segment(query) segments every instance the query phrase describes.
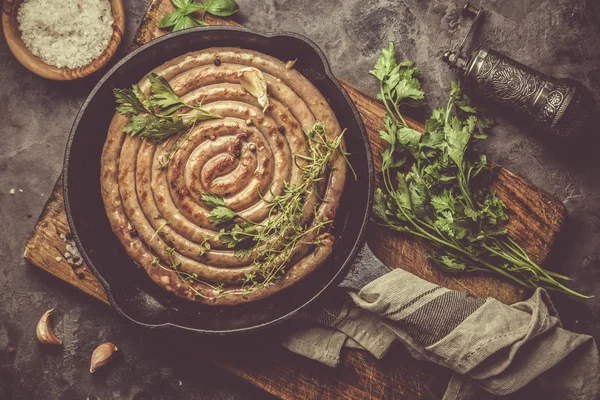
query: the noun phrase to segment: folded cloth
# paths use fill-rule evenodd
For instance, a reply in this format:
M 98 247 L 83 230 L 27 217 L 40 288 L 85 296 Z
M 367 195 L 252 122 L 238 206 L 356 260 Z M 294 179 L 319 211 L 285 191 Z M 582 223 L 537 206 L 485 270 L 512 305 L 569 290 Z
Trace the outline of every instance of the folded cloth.
M 381 359 L 395 341 L 401 341 L 415 358 L 434 362 L 455 371 L 443 400 L 481 400 L 490 395 L 508 395 L 527 387 L 547 399 L 569 399 L 594 400 L 600 398 L 600 361 L 596 345 L 592 337 L 567 331 L 563 329 L 556 311 L 545 290 L 537 289 L 530 299 L 508 306 L 494 299 L 480 299 L 435 285 L 401 269 L 390 271 L 365 246 L 347 277 L 341 284 L 337 293 L 331 293 L 318 308 L 314 308 L 293 322 L 292 333 L 283 339 L 283 345 L 292 351 L 331 366 L 337 365 L 343 347 L 361 347 Z

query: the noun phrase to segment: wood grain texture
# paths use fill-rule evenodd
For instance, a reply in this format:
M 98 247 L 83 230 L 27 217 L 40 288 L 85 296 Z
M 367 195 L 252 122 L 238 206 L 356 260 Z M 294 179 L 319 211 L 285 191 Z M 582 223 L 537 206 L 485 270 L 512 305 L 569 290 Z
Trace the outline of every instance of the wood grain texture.
M 89 75 L 104 67 L 116 52 L 124 33 L 125 25 L 125 15 L 122 0 L 109 0 L 111 7 L 111 12 L 114 20 L 112 37 L 106 49 L 95 59 L 87 65 L 77 68 L 60 68 L 46 63 L 31 52 L 25 45 L 21 39 L 21 35 L 18 28 L 19 24 L 17 20 L 17 12 L 23 0 L 3 0 L 2 15 L 2 19 L 3 31 L 8 45 L 11 51 L 17 60 L 30 71 L 42 77 L 53 80 L 62 81 L 67 81 L 79 79 Z M 55 10 L 48 10 L 48 12 L 58 12 Z
M 268 357 L 239 357 L 221 360 L 217 363 L 224 369 L 282 399 L 331 399 L 350 400 L 365 399 L 438 400 L 442 398 L 450 376 L 450 371 L 436 365 L 417 361 L 413 359 L 405 348 L 398 346 L 392 348 L 384 359 L 378 361 L 369 353 L 361 351 L 346 351 L 342 356 L 340 365 L 334 369 L 289 352 L 283 348 L 274 348 Z
M 66 251 L 67 242 L 60 238 L 60 234 L 65 235 L 70 232 L 64 206 L 62 174 L 57 181 L 50 196 L 46 202 L 32 234 L 27 243 L 24 252 L 24 258 L 33 264 L 49 272 L 53 275 L 74 286 L 104 303 L 109 304 L 107 295 L 102 286 L 85 264 L 75 269 L 63 259 Z
M 402 348 L 396 348 L 383 360 L 375 360 L 369 353 L 353 350 L 346 351 L 338 368 L 332 369 L 293 354 L 274 345 L 267 357 L 247 357 L 243 354 L 215 358 L 213 362 L 226 370 L 268 392 L 285 399 L 308 398 L 363 399 L 381 398 L 434 400 L 441 397 L 449 377 L 448 371 L 432 364 L 417 362 Z M 509 208 L 511 221 L 507 227 L 515 240 L 523 246 L 536 261 L 543 262 L 565 218 L 564 206 L 558 200 L 502 168 L 493 186 Z M 427 260 L 427 252 L 432 250 L 422 242 L 371 225 L 369 235 L 369 243 L 376 255 L 389 266 L 396 268 L 401 267 L 432 282 L 454 289 L 465 291 L 477 296 L 494 297 L 506 303 L 512 303 L 523 299 L 525 292 L 509 283 L 483 276 L 452 276 L 434 268 Z M 69 231 L 63 204 L 61 177 L 45 207 L 27 244 L 24 255 L 27 260 L 107 304 L 106 295 L 97 280 L 83 267 L 74 272 L 66 262 L 57 262 L 56 257 L 64 253 L 66 244 L 58 235 Z M 385 111 L 379 102 L 346 82 L 340 81 L 358 108 L 367 129 L 375 158 L 376 168 L 380 167 L 383 145 L 377 133 L 382 127 L 381 119 Z M 153 0 L 135 38 L 134 48 L 166 33 L 156 28 L 161 18 L 174 9 L 169 0 Z M 209 17 L 209 23 L 224 25 L 237 25 L 235 22 Z M 422 124 L 408 118 L 408 123 L 416 129 L 422 130 Z M 76 277 L 83 272 L 83 280 Z

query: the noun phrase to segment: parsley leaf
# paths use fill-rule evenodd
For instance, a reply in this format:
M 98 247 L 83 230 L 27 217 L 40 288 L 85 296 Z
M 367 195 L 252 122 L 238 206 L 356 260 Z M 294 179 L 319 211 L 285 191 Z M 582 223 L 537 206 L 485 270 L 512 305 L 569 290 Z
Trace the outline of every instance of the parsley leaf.
M 212 210 L 208 218 L 209 222 L 216 226 L 229 223 L 235 218 L 239 216 L 237 213 L 227 206 L 223 198 L 215 193 L 206 192 L 201 195 L 202 202 L 208 207 Z
M 166 80 L 155 73 L 151 73 L 148 77 L 150 84 L 150 96 L 146 97 L 137 85 L 133 85 L 131 89 L 123 89 L 115 88 L 113 91 L 117 105 L 116 111 L 130 119 L 123 129 L 125 133 L 143 138 L 148 138 L 160 141 L 166 139 L 184 129 L 194 125 L 198 121 L 219 118 L 223 116 L 211 113 L 198 106 L 185 104 L 174 91 Z M 192 109 L 184 113 L 175 113 L 184 107 Z
M 221 207 L 226 207 L 226 203 L 222 197 L 216 194 L 208 192 L 206 192 L 201 195 L 201 198 L 205 205 L 210 208 Z
M 380 56 L 377 61 L 375 65 L 373 70 L 369 71 L 370 74 L 374 76 L 380 81 L 384 81 L 387 77 L 397 65 L 396 61 L 395 52 L 395 45 L 393 41 L 389 43 L 387 48 L 382 49 Z
M 216 226 L 219 225 L 228 223 L 234 219 L 237 215 L 233 210 L 226 206 L 218 206 L 213 208 L 208 218 L 209 222 Z
M 156 106 L 161 114 L 169 115 L 181 108 L 186 106 L 164 78 L 152 72 L 148 77 L 151 87 L 152 96 L 149 104 Z
M 177 24 L 177 23 L 183 16 L 182 12 L 177 11 L 175 11 L 165 16 L 160 22 L 158 26 L 158 27 L 162 29 L 172 27 Z
M 139 89 L 138 85 L 133 85 L 131 89 L 114 89 L 115 99 L 118 105 L 117 110 L 119 113 L 129 117 L 139 113 L 145 113 L 146 109 L 142 102 L 145 98 Z

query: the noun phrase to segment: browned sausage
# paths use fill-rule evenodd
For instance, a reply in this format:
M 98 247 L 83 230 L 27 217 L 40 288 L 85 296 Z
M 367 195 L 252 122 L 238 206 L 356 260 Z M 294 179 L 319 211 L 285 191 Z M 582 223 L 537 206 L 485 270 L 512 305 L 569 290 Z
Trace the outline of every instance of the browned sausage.
M 184 55 L 164 64 L 153 71 L 164 77 L 188 105 L 202 100 L 203 108 L 226 118 L 199 122 L 187 133 L 183 132 L 161 143 L 127 136 L 122 130 L 128 119 L 117 114 L 111 123 L 102 156 L 101 177 L 102 194 L 111 227 L 131 257 L 144 268 L 157 284 L 181 297 L 209 304 L 235 304 L 264 298 L 297 282 L 323 264 L 333 248 L 334 238 L 323 232 L 327 227 L 310 231 L 304 242 L 320 241 L 319 246 L 303 244 L 295 248 L 282 278 L 256 291 L 242 295 L 241 285 L 246 274 L 255 271 L 251 255 L 239 257 L 214 238 L 219 230 L 208 221 L 210 212 L 200 199 L 203 193 L 212 192 L 222 195 L 228 205 L 243 217 L 256 222 L 262 222 L 269 214 L 268 200 L 282 192 L 285 181 L 294 186 L 301 183 L 304 160 L 295 158 L 294 154 L 308 155 L 309 146 L 303 130 L 309 130 L 316 121 L 324 123 L 330 140 L 341 134 L 340 126 L 331 108 L 316 87 L 295 70 L 286 68 L 282 61 L 257 52 L 234 48 L 212 48 Z M 330 167 L 325 180 L 319 183 L 323 203 L 312 191 L 305 199 L 303 221 L 313 224 L 324 219 L 334 220 L 346 178 L 346 163 L 338 152 L 330 158 Z M 238 70 L 249 66 L 261 69 L 267 80 L 270 106 L 264 113 L 258 102 L 239 85 Z M 179 274 L 195 274 L 201 282 L 184 282 L 185 275 L 180 275 L 169 266 L 174 262 L 179 265 Z M 149 82 L 144 78 L 139 85 L 145 93 L 149 93 Z M 222 283 L 228 294 L 224 296 L 213 287 Z M 207 241 L 212 247 L 208 252 L 202 250 Z M 216 58 L 222 62 L 219 67 L 213 63 Z M 313 205 L 317 203 L 317 214 L 313 215 Z

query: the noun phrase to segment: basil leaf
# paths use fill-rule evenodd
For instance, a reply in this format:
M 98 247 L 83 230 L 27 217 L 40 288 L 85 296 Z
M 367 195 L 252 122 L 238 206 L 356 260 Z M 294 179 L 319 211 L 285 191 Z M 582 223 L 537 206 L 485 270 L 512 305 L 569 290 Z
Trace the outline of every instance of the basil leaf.
M 182 18 L 178 20 L 178 22 L 174 25 L 173 29 L 174 33 L 176 31 L 192 28 L 196 26 L 197 26 L 196 22 L 193 17 L 187 16 L 182 16 Z
M 181 8 L 179 11 L 181 14 L 186 16 L 195 12 L 203 8 L 203 5 L 198 3 L 191 3 Z
M 179 9 L 184 7 L 187 5 L 191 4 L 193 1 L 194 0 L 171 0 L 171 1 L 175 7 Z
M 167 15 L 163 18 L 159 24 L 159 28 L 167 28 L 173 26 L 182 18 L 182 14 L 177 10 Z
M 205 11 L 211 14 L 222 17 L 226 17 L 231 15 L 238 11 L 239 7 L 235 0 L 209 0 L 202 4 Z

